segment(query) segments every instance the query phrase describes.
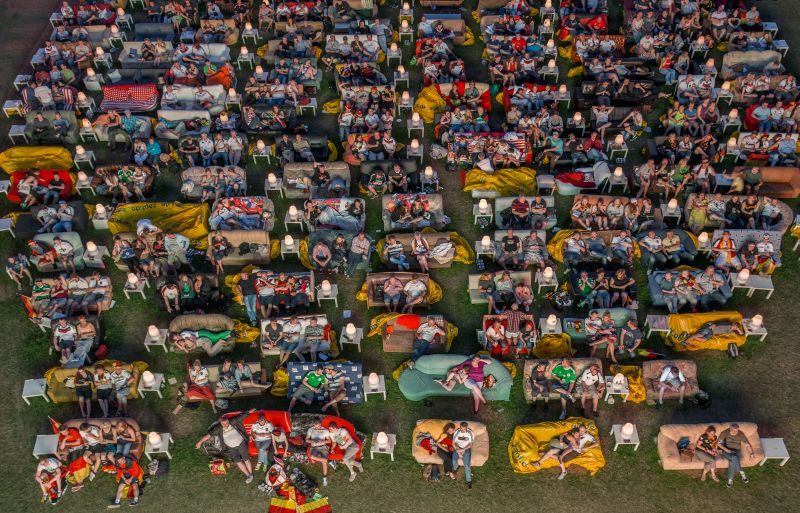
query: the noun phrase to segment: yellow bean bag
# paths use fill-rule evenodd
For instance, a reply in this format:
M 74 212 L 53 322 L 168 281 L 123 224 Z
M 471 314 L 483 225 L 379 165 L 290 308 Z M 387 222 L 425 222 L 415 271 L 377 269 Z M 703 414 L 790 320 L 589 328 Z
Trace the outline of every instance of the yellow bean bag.
M 550 440 L 582 424 L 587 425 L 587 431 L 599 441 L 598 429 L 595 423 L 588 419 L 577 417 L 569 417 L 564 421 L 544 422 L 536 424 L 516 426 L 509 444 L 508 449 L 511 467 L 515 473 L 533 473 L 543 469 L 558 467 L 558 462 L 553 459 L 549 459 L 538 468 L 532 464 L 537 461 L 548 451 Z M 563 464 L 568 468 L 574 465 L 582 467 L 592 475 L 596 474 L 606 463 L 600 446 L 590 449 Z
M 627 402 L 637 404 L 646 400 L 646 391 L 644 383 L 642 367 L 631 365 L 612 365 L 609 368 L 611 376 L 620 373 L 626 376 L 628 381 L 629 391 Z
M 61 169 L 68 170 L 73 167 L 73 161 L 71 153 L 66 148 L 53 146 L 37 146 L 35 147 L 25 146 L 11 148 L 0 153 L 0 166 L 6 173 L 11 174 L 16 171 L 32 169 Z
M 571 337 L 565 333 L 559 334 L 544 334 L 532 352 L 535 357 L 542 359 L 550 359 L 574 355 L 571 346 Z
M 537 189 L 535 177 L 536 173 L 534 169 L 526 167 L 519 167 L 521 168 L 500 169 L 491 174 L 485 172 L 479 169 L 473 169 L 467 172 L 465 179 L 464 191 L 469 192 L 473 190 L 488 190 L 495 191 L 502 196 L 515 196 L 521 193 L 528 195 L 534 195 Z
M 743 318 L 741 313 L 733 311 L 681 314 L 668 315 L 668 320 L 670 332 L 666 339 L 666 344 L 670 346 L 677 352 L 714 349 L 719 350 L 727 350 L 729 344 L 733 343 L 741 347 L 746 341 L 745 336 L 734 333 L 716 334 L 706 341 L 694 340 L 687 345 L 683 342 L 692 335 L 705 324 L 711 322 L 729 322 L 742 328 Z
M 414 105 L 414 111 L 419 114 L 424 123 L 433 123 L 436 114 L 444 111 L 446 105 L 445 101 L 437 90 L 435 86 L 427 86 L 420 91 Z

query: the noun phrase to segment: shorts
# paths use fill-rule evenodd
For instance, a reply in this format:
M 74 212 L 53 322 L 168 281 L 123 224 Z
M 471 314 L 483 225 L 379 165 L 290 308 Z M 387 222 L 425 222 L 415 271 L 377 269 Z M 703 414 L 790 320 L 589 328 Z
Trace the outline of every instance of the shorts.
M 125 389 L 123 390 L 118 390 L 116 393 L 116 397 L 118 401 L 119 402 L 123 404 L 127 404 L 128 398 L 130 393 L 130 389 Z
M 96 391 L 97 399 L 100 400 L 108 400 L 111 396 L 112 392 L 112 388 L 98 388 Z
M 562 384 L 559 382 L 554 382 L 551 386 L 552 391 L 560 393 L 560 391 L 568 392 L 569 388 L 569 384 Z
M 76 388 L 75 391 L 76 395 L 79 399 L 90 400 L 92 399 L 92 391 L 91 387 L 82 387 L 80 388 Z
M 226 452 L 230 459 L 236 463 L 242 462 L 248 460 L 249 458 L 248 444 L 243 441 L 239 446 L 235 447 L 227 447 Z
M 310 456 L 315 457 L 313 458 L 323 459 L 327 460 L 329 456 L 329 449 L 325 444 L 320 446 L 314 446 L 310 447 L 309 452 Z
M 54 306 L 57 308 L 62 308 L 66 307 L 67 303 L 67 298 L 54 298 L 50 300 L 50 306 Z
M 105 297 L 103 293 L 89 293 L 84 296 L 81 302 L 83 304 L 87 304 L 87 305 L 100 302 Z
M 589 385 L 582 385 L 582 393 L 587 393 L 593 398 L 599 397 L 599 392 L 596 384 L 593 384 Z
M 468 378 L 463 383 L 465 387 L 471 390 L 481 391 L 479 390 L 483 387 L 483 383 L 478 384 L 475 380 Z
M 300 385 L 295 391 L 292 395 L 292 399 L 297 399 L 303 401 L 313 401 L 316 394 L 314 391 L 304 385 Z
M 394 302 L 395 303 L 399 302 L 401 298 L 401 294 L 384 294 L 383 299 L 385 304 L 386 303 L 390 303 Z
M 714 329 L 709 326 L 702 326 L 697 332 L 696 334 L 702 338 L 704 340 L 708 340 L 712 338 L 713 336 L 713 330 Z
M 278 346 L 280 350 L 284 352 L 291 353 L 295 351 L 299 346 L 301 342 L 297 341 L 291 342 L 284 340 Z
M 68 349 L 74 346 L 75 344 L 75 340 L 70 338 L 62 338 L 58 340 L 58 345 L 60 349 Z
M 258 301 L 259 305 L 264 306 L 264 307 L 272 305 L 273 303 L 274 296 L 270 295 L 259 295 L 258 297 Z
M 506 338 L 513 339 L 519 338 L 518 337 L 520 332 L 506 331 Z
M 93 445 L 89 445 L 87 450 L 93 454 L 99 454 L 103 452 L 104 452 L 104 447 L 100 444 L 97 444 Z

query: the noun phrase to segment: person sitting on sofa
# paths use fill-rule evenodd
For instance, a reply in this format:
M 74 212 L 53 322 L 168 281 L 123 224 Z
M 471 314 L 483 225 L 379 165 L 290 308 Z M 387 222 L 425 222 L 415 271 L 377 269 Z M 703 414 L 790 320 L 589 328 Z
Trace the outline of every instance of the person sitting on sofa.
M 484 367 L 492 363 L 492 360 L 476 354 L 464 362 L 455 366 L 448 370 L 445 380 L 435 379 L 434 381 L 438 383 L 447 391 L 452 391 L 456 384 L 462 384 L 470 390 L 473 400 L 473 413 L 477 414 L 481 404 L 487 404 L 482 392 L 484 384 Z
M 472 489 L 471 455 L 475 437 L 474 433 L 466 421 L 462 421 L 452 435 L 453 443 L 452 461 L 453 472 L 458 471 L 458 465 L 459 456 L 462 460 L 464 467 L 466 484 L 468 488 Z
M 744 332 L 741 326 L 729 321 L 712 321 L 703 324 L 698 328 L 696 332 L 690 335 L 683 341 L 681 343 L 684 347 L 688 347 L 690 343 L 697 341 L 702 343 L 707 341 L 716 336 L 731 333 L 739 335 L 744 335 Z
M 716 428 L 711 424 L 698 438 L 695 444 L 695 457 L 704 463 L 704 467 L 701 477 L 701 481 L 705 481 L 707 475 L 710 474 L 712 480 L 716 482 L 719 481 L 716 475 L 716 458 L 718 454 L 719 444 L 719 439 L 716 432 Z
M 383 248 L 383 255 L 389 263 L 396 265 L 400 271 L 407 271 L 410 269 L 410 265 L 404 251 L 404 248 L 402 242 L 398 241 L 395 235 L 392 234 L 387 237 L 387 241 Z
M 414 306 L 421 304 L 428 296 L 428 288 L 424 282 L 420 279 L 415 277 L 408 281 L 403 288 L 403 292 L 405 296 L 405 305 L 403 308 L 403 313 L 412 313 Z
M 77 334 L 74 326 L 67 321 L 66 317 L 61 317 L 53 327 L 52 342 L 55 351 L 61 354 L 61 362 L 66 363 L 69 359 L 75 346 L 75 342 Z
M 248 443 L 249 437 L 242 421 L 255 410 L 251 410 L 235 416 L 223 416 L 209 428 L 208 432 L 194 445 L 198 449 L 207 441 L 213 437 L 216 437 L 222 441 L 225 452 L 230 459 L 235 462 L 240 471 L 246 476 L 245 484 L 249 484 L 253 479 L 253 472 L 252 463 L 249 456 Z
M 422 324 L 417 328 L 413 345 L 413 350 L 411 358 L 411 362 L 415 362 L 417 359 L 425 354 L 437 335 L 443 337 L 447 335 L 441 327 L 437 325 L 435 318 L 429 317 L 426 322 Z
M 396 312 L 401 302 L 404 285 L 396 275 L 390 274 L 388 278 L 383 283 L 383 298 L 385 306 L 392 312 Z
M 316 362 L 317 358 L 317 353 L 326 339 L 325 334 L 325 327 L 319 324 L 316 316 L 310 318 L 309 323 L 303 330 L 303 334 L 302 341 L 294 351 L 301 363 L 305 361 L 302 355 L 305 351 L 310 353 L 312 362 Z
M 58 237 L 53 238 L 53 248 L 56 254 L 54 265 L 63 267 L 64 269 L 68 269 L 73 273 L 77 272 L 76 271 L 74 259 L 75 255 L 75 247 L 69 242 Z
M 754 453 L 754 449 L 744 433 L 742 433 L 738 424 L 732 423 L 729 428 L 722 431 L 719 435 L 718 442 L 719 440 L 718 448 L 722 457 L 728 460 L 729 464 L 727 472 L 727 476 L 726 487 L 731 488 L 733 484 L 733 479 L 737 471 L 745 484 L 749 481 L 741 466 L 740 457 L 746 445 L 751 458 Z
M 616 351 L 621 354 L 627 352 L 630 359 L 636 357 L 636 352 L 643 339 L 642 333 L 638 326 L 635 318 L 629 318 L 621 330 L 619 338 L 619 345 Z M 614 358 L 612 360 L 616 364 L 616 359 Z
M 687 386 L 687 381 L 681 370 L 676 365 L 668 365 L 663 369 L 658 381 L 658 386 L 659 396 L 658 405 L 663 405 L 663 398 L 665 391 L 680 392 L 679 404 L 683 405 L 684 401 L 684 396 Z
M 290 414 L 298 400 L 308 406 L 312 405 L 315 395 L 323 390 L 327 384 L 327 379 L 322 364 L 317 364 L 313 371 L 308 372 L 293 394 L 286 412 Z
M 329 273 L 333 271 L 331 266 L 332 260 L 331 252 L 327 244 L 323 240 L 319 240 L 314 246 L 311 252 L 311 258 L 318 271 L 325 273 Z
M 600 372 L 600 368 L 598 364 L 593 364 L 585 369 L 581 375 L 579 381 L 581 389 L 581 406 L 584 416 L 586 413 L 586 403 L 588 398 L 592 397 L 592 416 L 598 417 L 598 406 L 600 397 L 605 387 L 603 375 Z
M 577 447 L 578 443 L 578 428 L 567 431 L 558 436 L 551 439 L 549 443 L 549 449 L 543 454 L 539 460 L 533 463 L 534 467 L 540 468 L 543 463 L 550 459 L 556 460 L 561 468 L 561 471 L 557 479 L 561 480 L 568 474 L 562 458 L 569 449 Z
M 556 365 L 553 369 L 551 373 L 554 379 L 551 385 L 551 389 L 559 394 L 562 408 L 559 420 L 564 420 L 566 417 L 566 411 L 567 399 L 571 400 L 574 404 L 575 400 L 573 393 L 577 377 L 575 369 L 572 367 L 571 362 L 568 358 L 563 358 L 560 364 Z
M 329 401 L 322 406 L 321 411 L 325 412 L 327 408 L 332 407 L 337 416 L 339 415 L 338 403 L 346 399 L 347 397 L 346 384 L 349 380 L 343 371 L 336 369 L 334 365 L 329 363 L 325 365 L 326 386 L 325 387 Z
M 200 359 L 195 359 L 191 365 L 187 364 L 187 372 L 189 379 L 188 385 L 184 384 L 184 396 L 188 399 L 194 399 L 207 400 L 211 405 L 212 411 L 216 413 L 215 399 L 216 399 L 209 380 L 209 372 L 207 368 L 201 364 Z M 180 402 L 172 412 L 174 415 L 180 412 L 184 405 Z
M 123 494 L 126 490 L 130 489 L 133 496 L 130 506 L 135 506 L 139 504 L 140 496 L 140 484 L 144 477 L 144 472 L 136 459 L 128 455 L 121 454 L 116 455 L 114 468 L 118 483 L 117 491 L 114 499 L 108 508 L 118 508 Z

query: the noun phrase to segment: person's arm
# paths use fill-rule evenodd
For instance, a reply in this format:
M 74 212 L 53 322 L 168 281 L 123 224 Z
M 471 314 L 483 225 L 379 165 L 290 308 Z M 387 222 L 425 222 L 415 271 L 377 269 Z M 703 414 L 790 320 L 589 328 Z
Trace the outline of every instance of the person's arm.
M 195 446 L 198 450 L 205 442 L 211 438 L 211 437 L 210 433 L 206 433 L 195 445 Z

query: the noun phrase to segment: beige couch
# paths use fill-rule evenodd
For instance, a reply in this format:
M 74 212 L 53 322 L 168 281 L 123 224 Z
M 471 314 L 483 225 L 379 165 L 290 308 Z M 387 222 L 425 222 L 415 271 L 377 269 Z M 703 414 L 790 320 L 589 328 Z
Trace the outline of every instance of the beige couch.
M 238 266 L 251 264 L 260 265 L 269 263 L 271 250 L 270 241 L 268 232 L 261 230 L 227 230 L 222 233 L 229 242 L 231 246 L 231 250 L 229 254 L 222 259 L 222 264 Z M 248 247 L 244 247 L 245 251 L 243 252 L 242 244 L 246 242 L 250 244 L 249 249 L 257 248 L 257 251 L 247 251 Z M 209 245 L 208 253 L 210 256 L 210 246 L 211 234 L 208 235 Z
M 211 29 L 216 30 L 218 26 L 223 24 L 226 25 L 226 29 L 224 41 L 224 44 L 230 46 L 235 45 L 239 39 L 240 32 L 233 19 L 214 20 L 204 19 L 200 21 L 200 27 L 204 30 Z
M 400 280 L 404 285 L 413 279 L 419 279 L 424 282 L 430 292 L 430 279 L 428 274 L 408 272 L 381 272 L 379 273 L 368 273 L 366 279 L 367 303 L 367 308 L 378 307 L 384 307 L 385 305 L 382 292 L 383 284 L 390 276 L 394 276 Z M 428 293 L 425 298 L 418 306 L 429 306 L 428 299 Z
M 78 368 L 57 367 L 49 370 L 45 375 L 47 382 L 47 395 L 54 403 L 77 402 L 78 398 L 75 394 L 73 378 L 77 375 Z M 129 371 L 134 379 L 134 381 L 130 388 L 130 393 L 129 398 L 134 399 L 139 398 L 138 385 L 140 377 L 140 373 L 144 370 L 136 363 L 126 363 L 122 362 L 122 369 Z M 107 373 L 112 373 L 115 369 L 114 364 L 118 361 L 114 360 L 102 360 L 91 366 L 91 371 L 97 365 L 103 365 Z M 96 390 L 93 395 L 96 397 Z
M 238 388 L 234 393 L 227 390 L 221 391 L 216 388 L 216 384 L 219 380 L 221 364 L 215 364 L 211 365 L 207 365 L 209 383 L 217 399 L 224 399 L 229 400 L 251 398 L 261 396 L 265 389 L 255 387 Z M 260 362 L 244 362 L 250 369 L 256 382 L 264 383 L 264 378 Z M 187 397 L 187 402 L 194 403 L 207 401 L 197 396 Z
M 314 167 L 313 163 L 307 162 L 296 162 L 294 163 L 285 163 L 283 171 L 283 187 L 287 198 L 314 198 L 318 196 L 316 193 L 316 186 L 311 185 L 310 189 L 306 189 L 302 179 L 305 177 L 311 177 L 314 171 Z M 346 184 L 346 190 L 350 191 L 351 176 L 349 167 L 345 161 L 336 161 L 324 163 L 325 167 L 332 179 L 336 178 L 340 178 L 344 180 Z
M 534 402 L 530 377 L 537 363 L 542 360 L 532 359 L 525 361 L 523 373 L 523 390 L 526 401 L 530 403 Z M 571 358 L 570 362 L 575 371 L 578 378 L 579 379 L 584 370 L 594 363 L 600 366 L 600 373 L 602 376 L 602 361 L 597 358 Z M 562 359 L 557 359 L 543 360 L 547 362 L 546 372 L 548 379 L 554 379 L 552 376 L 552 370 L 558 365 L 562 363 Z M 576 380 L 576 384 L 573 390 L 573 396 L 580 399 L 580 388 Z M 550 391 L 550 400 L 556 400 L 560 398 L 560 393 Z
M 730 427 L 730 423 L 704 423 L 702 424 L 667 424 L 660 427 L 657 439 L 657 446 L 660 464 L 664 470 L 702 470 L 705 464 L 695 456 L 690 459 L 680 456 L 678 448 L 678 443 L 681 438 L 688 437 L 693 446 L 698 438 L 710 424 L 716 427 L 717 434 Z M 758 433 L 758 427 L 755 423 L 739 422 L 740 431 L 745 435 L 753 448 L 754 454 L 752 455 L 745 449 L 740 455 L 742 467 L 752 467 L 763 461 L 764 453 Z M 716 468 L 721 469 L 726 469 L 729 461 L 720 456 L 716 460 Z
M 763 183 L 760 192 L 765 195 L 776 198 L 785 199 L 796 199 L 800 194 L 800 168 L 787 166 L 767 166 L 760 167 Z M 747 166 L 737 166 L 733 170 L 743 172 L 750 168 Z
M 410 202 L 418 197 L 422 197 L 428 204 L 428 210 L 431 214 L 430 222 L 430 226 L 436 229 L 440 229 L 444 227 L 444 223 L 443 198 L 441 194 L 418 194 L 410 193 L 400 195 L 401 198 Z M 402 227 L 396 227 L 394 221 L 392 220 L 391 213 L 388 209 L 389 205 L 396 209 L 394 205 L 397 201 L 397 195 L 391 194 L 386 194 L 382 196 L 382 214 L 384 229 L 387 232 L 403 229 Z
M 733 102 L 739 104 L 753 104 L 757 100 L 758 96 L 745 96 L 743 93 L 742 87 L 745 77 L 739 77 L 734 80 L 732 84 L 731 91 L 733 95 Z M 774 90 L 777 85 L 788 75 L 777 75 L 769 77 L 770 85 L 770 89 Z M 793 93 L 797 94 L 797 89 L 795 89 Z
M 105 177 L 109 174 L 116 174 L 123 165 L 107 165 L 97 167 L 91 181 L 92 186 L 96 188 L 104 182 Z M 153 169 L 149 166 L 138 166 L 131 164 L 127 164 L 128 168 L 132 171 L 142 170 L 146 177 L 144 187 L 142 192 L 146 195 L 150 193 L 153 186 L 155 175 Z
M 647 403 L 651 405 L 655 404 L 658 400 L 659 396 L 659 381 L 661 374 L 665 367 L 670 366 L 677 366 L 686 379 L 686 388 L 683 396 L 687 399 L 700 390 L 697 378 L 697 364 L 691 360 L 654 360 L 642 362 L 642 377 L 646 391 Z M 664 399 L 676 399 L 680 397 L 680 392 L 675 392 L 667 389 L 664 393 Z
M 794 217 L 792 208 L 784 202 L 779 200 L 777 205 L 780 209 L 782 217 L 780 222 L 776 226 L 770 227 L 770 231 L 777 231 L 782 233 L 786 232 L 793 223 Z M 690 214 L 689 206 L 693 204 L 695 193 L 690 193 L 683 206 L 684 218 L 687 219 Z M 704 228 L 715 228 L 719 226 L 719 222 L 714 220 L 708 219 Z M 759 203 L 758 212 L 762 208 L 765 196 L 759 196 Z M 727 202 L 733 195 L 722 195 L 722 200 Z M 740 196 L 740 199 L 744 200 L 746 196 Z
M 470 297 L 471 304 L 484 304 L 488 302 L 488 299 L 482 297 L 479 291 L 479 281 L 482 274 L 478 273 L 479 274 L 470 274 L 468 277 L 468 293 Z M 512 271 L 510 275 L 515 285 L 522 282 L 530 286 L 532 276 L 531 271 Z M 495 278 L 500 275 L 500 270 L 495 274 Z
M 434 464 L 439 465 L 443 464 L 442 459 L 435 453 L 431 454 L 416 443 L 417 437 L 420 433 L 427 432 L 436 440 L 442 433 L 445 425 L 449 422 L 455 423 L 458 429 L 461 420 L 423 419 L 417 421 L 412 434 L 412 456 L 419 464 Z M 471 454 L 471 467 L 477 467 L 483 466 L 488 460 L 489 456 L 489 440 L 488 429 L 484 424 L 472 421 L 468 421 L 468 428 L 472 430 L 474 435 L 474 439 Z M 462 458 L 459 458 L 459 465 L 463 464 Z
M 452 261 L 455 254 L 455 247 L 452 251 L 443 257 L 437 258 L 429 258 L 428 263 L 429 268 L 435 269 L 438 268 L 448 268 L 452 265 Z M 450 241 L 450 232 L 429 232 L 427 233 L 422 233 L 422 237 L 427 241 L 431 248 L 435 246 L 440 240 Z M 413 234 L 409 233 L 393 233 L 397 241 L 403 244 L 404 253 L 410 260 L 414 259 L 411 253 L 411 242 L 413 238 Z M 385 261 L 382 254 L 381 259 Z
M 188 200 L 198 201 L 202 196 L 202 188 L 200 185 L 201 178 L 205 173 L 206 166 L 194 166 L 186 169 L 181 172 L 181 182 L 184 184 L 189 181 L 193 182 L 193 187 L 182 190 L 184 197 Z M 236 176 L 241 180 L 242 186 L 242 190 L 247 191 L 247 176 L 246 172 L 243 168 L 236 166 Z M 222 167 L 220 166 L 208 166 L 214 177 Z M 232 166 L 226 166 L 225 169 Z

